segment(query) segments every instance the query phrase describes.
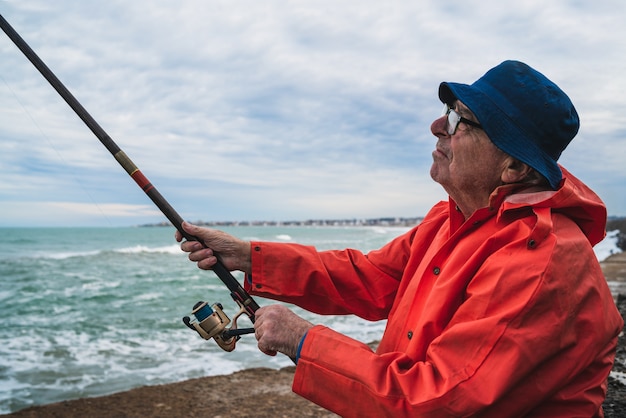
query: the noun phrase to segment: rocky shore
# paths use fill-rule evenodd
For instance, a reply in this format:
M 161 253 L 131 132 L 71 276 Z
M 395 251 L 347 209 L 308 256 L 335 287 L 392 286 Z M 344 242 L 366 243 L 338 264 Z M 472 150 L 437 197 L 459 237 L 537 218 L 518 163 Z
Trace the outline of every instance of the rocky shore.
M 97 398 L 87 398 L 28 408 L 5 416 L 19 418 L 44 417 L 48 418 L 111 417 L 122 418 L 147 417 L 331 417 L 336 416 L 290 392 L 294 368 L 290 367 L 280 370 L 262 369 L 249 369 L 229 375 L 208 377 L 164 385 L 144 387 Z M 609 379 L 609 391 L 603 406 L 606 417 L 626 417 L 626 385 L 622 382 L 626 376 L 626 338 L 621 334 L 619 342 L 614 369 Z M 626 286 L 626 252 L 612 255 L 601 264 L 608 281 L 614 289 L 621 289 L 621 285 Z M 616 294 L 616 302 L 623 317 L 626 317 L 626 294 Z
M 626 417 L 626 337 L 623 331 L 619 337 L 616 357 L 612 374 L 609 378 L 609 387 L 607 397 L 603 405 L 606 417 L 612 417 L 617 418 Z M 614 290 L 616 288 L 620 290 L 616 293 L 616 303 L 622 316 L 626 321 L 626 293 L 620 293 L 626 284 L 626 252 L 613 254 L 601 263 L 603 271 L 607 280 Z

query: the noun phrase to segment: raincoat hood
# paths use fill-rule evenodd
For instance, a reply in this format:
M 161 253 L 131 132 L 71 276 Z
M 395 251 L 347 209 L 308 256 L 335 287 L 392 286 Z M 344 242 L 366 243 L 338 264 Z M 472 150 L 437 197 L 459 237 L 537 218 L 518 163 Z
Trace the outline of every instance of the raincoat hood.
M 510 211 L 520 210 L 525 207 L 542 208 L 550 208 L 553 213 L 561 213 L 576 223 L 593 246 L 603 240 L 606 234 L 607 211 L 603 201 L 589 187 L 560 165 L 563 175 L 563 179 L 558 190 L 554 191 L 550 190 L 543 192 L 510 194 L 510 190 L 504 186 L 496 190 L 490 199 L 492 207 L 501 207 L 497 216 L 501 217 Z

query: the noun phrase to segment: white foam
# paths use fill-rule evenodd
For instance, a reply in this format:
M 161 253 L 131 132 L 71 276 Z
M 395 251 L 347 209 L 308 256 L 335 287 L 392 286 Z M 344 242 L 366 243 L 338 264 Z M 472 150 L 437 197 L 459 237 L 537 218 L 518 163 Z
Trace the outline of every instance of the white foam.
M 598 260 L 602 261 L 609 257 L 609 256 L 613 254 L 623 252 L 617 245 L 619 230 L 615 230 L 607 233 L 606 237 L 599 243 L 594 247 L 594 251 Z
M 152 292 L 150 293 L 146 293 L 138 295 L 134 297 L 133 296 L 133 301 L 147 301 L 163 299 L 165 295 L 163 293 L 159 292 Z
M 179 245 L 174 244 L 172 245 L 156 247 L 151 247 L 140 245 L 129 247 L 122 248 L 115 250 L 115 252 L 128 254 L 151 253 L 181 254 L 183 253 Z
M 143 245 L 138 245 L 110 250 L 117 253 L 128 254 L 155 253 L 172 254 L 176 255 L 183 254 L 183 253 L 178 244 L 166 245 L 168 246 L 151 247 Z M 87 251 L 77 251 L 55 252 L 43 252 L 36 255 L 37 257 L 45 259 L 63 260 L 76 257 L 92 257 L 103 253 L 107 250 L 91 250 Z
M 621 384 L 626 385 L 626 373 L 622 372 L 615 371 L 611 371 L 610 374 L 611 377 L 619 381 Z
M 96 255 L 101 252 L 97 250 L 92 251 L 76 252 L 66 252 L 50 253 L 46 253 L 38 255 L 38 257 L 58 260 L 62 260 L 77 257 L 87 257 Z
M 121 281 L 98 281 L 94 282 L 83 283 L 81 287 L 82 290 L 97 291 L 95 292 L 105 289 L 117 288 L 121 285 Z M 71 292 L 71 288 L 67 288 L 66 290 Z
M 10 291 L 0 291 L 0 301 L 14 297 L 14 292 Z

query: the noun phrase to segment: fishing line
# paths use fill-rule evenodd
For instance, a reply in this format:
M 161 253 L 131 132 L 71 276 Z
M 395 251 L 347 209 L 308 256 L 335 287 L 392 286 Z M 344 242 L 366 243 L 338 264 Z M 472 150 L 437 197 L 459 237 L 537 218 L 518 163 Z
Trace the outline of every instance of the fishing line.
M 41 127 L 23 103 L 4 77 L 0 73 L 0 78 L 3 82 L 21 108 L 39 132 L 59 158 L 65 167 L 69 167 L 71 177 L 79 187 L 87 196 L 110 226 L 114 226 L 112 222 L 101 207 L 88 190 L 79 179 L 76 172 L 64 157 L 62 153 L 57 149 L 51 139 L 45 133 Z

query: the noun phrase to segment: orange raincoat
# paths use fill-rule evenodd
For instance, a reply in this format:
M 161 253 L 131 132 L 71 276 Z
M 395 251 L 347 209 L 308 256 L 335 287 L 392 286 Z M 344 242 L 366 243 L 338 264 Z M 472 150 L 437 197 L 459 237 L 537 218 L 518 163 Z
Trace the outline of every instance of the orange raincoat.
M 511 186 L 503 186 L 492 194 L 489 207 L 476 211 L 466 222 L 453 201 L 437 203 L 418 226 L 381 248 L 366 255 L 354 250 L 317 252 L 313 247 L 290 244 L 252 242 L 252 283 L 245 286 L 254 294 L 297 304 L 311 311 L 324 314 L 354 314 L 369 320 L 388 319 L 386 330 L 375 353 L 366 345 L 321 325 L 311 329 L 304 340 L 292 387 L 296 393 L 342 416 L 367 417 L 502 417 L 519 416 L 548 417 L 603 416 L 601 406 L 607 391 L 607 378 L 613 363 L 618 336 L 623 324 L 592 248 L 605 236 L 606 209 L 598 197 L 580 181 L 564 170 L 565 179 L 558 191 L 513 194 Z

